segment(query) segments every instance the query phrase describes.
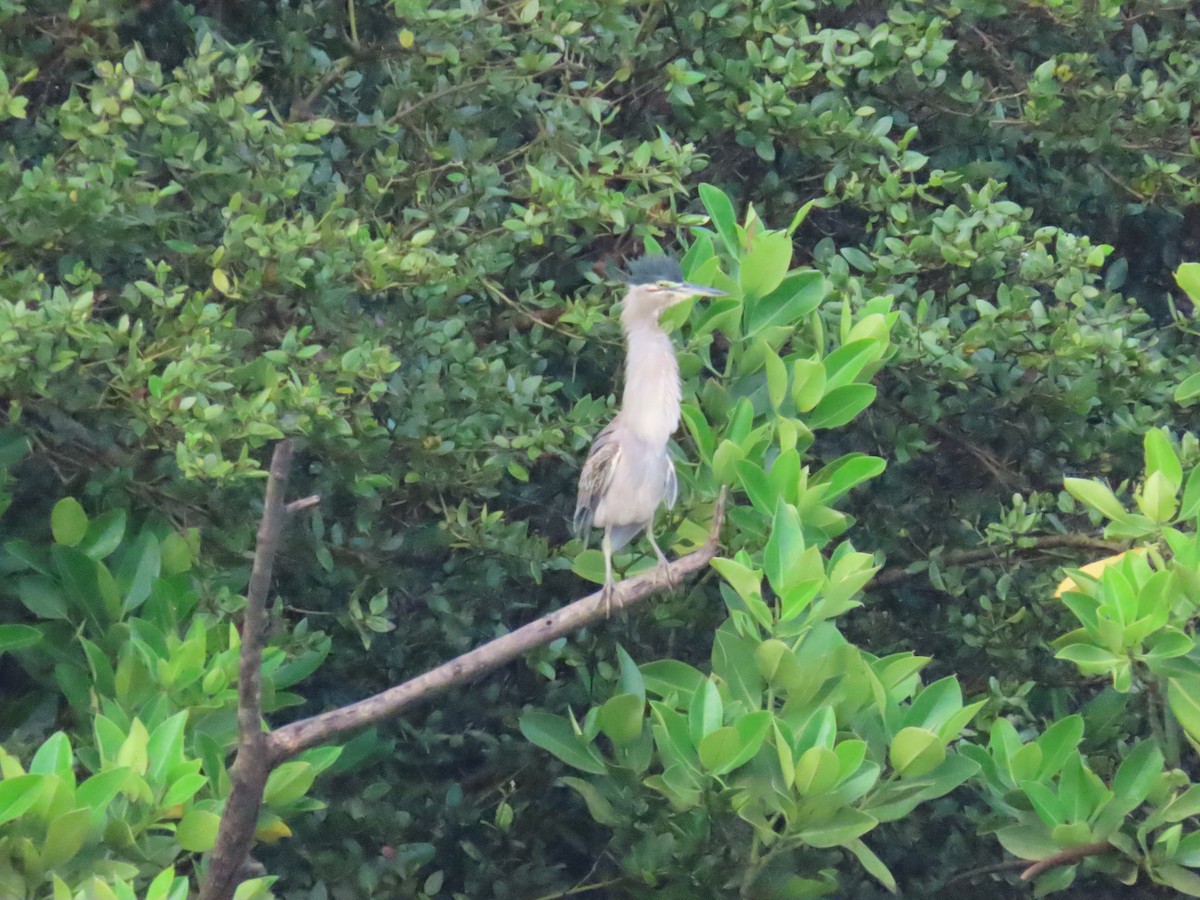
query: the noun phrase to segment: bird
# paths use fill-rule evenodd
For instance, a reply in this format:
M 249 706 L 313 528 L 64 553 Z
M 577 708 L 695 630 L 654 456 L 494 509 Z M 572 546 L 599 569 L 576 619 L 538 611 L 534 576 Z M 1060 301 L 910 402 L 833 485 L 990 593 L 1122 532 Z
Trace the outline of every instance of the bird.
M 661 312 L 692 297 L 723 297 L 724 291 L 685 282 L 679 262 L 665 255 L 648 255 L 628 263 L 628 286 L 620 317 L 625 343 L 624 384 L 620 410 L 595 438 L 580 474 L 573 524 L 576 535 L 585 538 L 593 527 L 603 528 L 605 576 L 601 602 L 609 615 L 615 587 L 611 556 L 644 531 L 669 582 L 668 561 L 654 537 L 654 522 L 660 503 L 672 509 L 678 497 L 678 482 L 667 446 L 680 421 L 681 388 L 678 364 L 671 339 L 660 323 Z

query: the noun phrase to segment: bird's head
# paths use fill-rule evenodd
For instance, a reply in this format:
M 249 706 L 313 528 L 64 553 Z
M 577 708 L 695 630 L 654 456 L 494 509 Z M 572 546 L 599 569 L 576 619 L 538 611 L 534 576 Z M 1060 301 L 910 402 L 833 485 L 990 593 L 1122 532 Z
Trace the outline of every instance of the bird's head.
M 662 311 L 680 302 L 697 296 L 708 297 L 724 296 L 724 291 L 713 288 L 685 282 L 679 262 L 669 257 L 658 255 L 649 255 L 629 262 L 627 280 L 629 288 L 623 303 L 622 321 L 628 324 L 643 321 L 656 322 Z

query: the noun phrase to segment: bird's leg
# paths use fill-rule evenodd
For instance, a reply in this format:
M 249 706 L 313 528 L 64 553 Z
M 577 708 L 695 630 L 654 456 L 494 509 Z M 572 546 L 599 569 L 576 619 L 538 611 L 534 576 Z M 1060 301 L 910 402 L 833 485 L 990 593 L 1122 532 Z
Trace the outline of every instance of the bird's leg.
M 610 530 L 607 526 L 604 531 L 604 536 L 602 542 L 602 548 L 605 564 L 605 579 L 602 591 L 602 604 L 606 618 L 611 615 L 613 595 L 615 588 L 612 567 L 612 547 Z
M 669 562 L 667 558 L 656 542 L 653 531 L 653 521 L 646 527 L 646 535 L 657 557 L 659 565 L 659 569 L 667 583 L 668 587 L 673 589 L 677 586 L 673 575 L 669 567 Z

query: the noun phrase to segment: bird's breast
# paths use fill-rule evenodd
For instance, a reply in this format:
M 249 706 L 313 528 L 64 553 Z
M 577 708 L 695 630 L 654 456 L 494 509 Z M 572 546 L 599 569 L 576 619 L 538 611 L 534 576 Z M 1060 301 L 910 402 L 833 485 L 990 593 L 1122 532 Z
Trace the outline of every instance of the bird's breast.
M 630 431 L 622 430 L 618 437 L 621 449 L 611 481 L 595 512 L 593 524 L 600 527 L 615 525 L 645 523 L 653 521 L 658 507 L 665 499 L 669 462 L 665 444 L 659 447 L 642 439 Z

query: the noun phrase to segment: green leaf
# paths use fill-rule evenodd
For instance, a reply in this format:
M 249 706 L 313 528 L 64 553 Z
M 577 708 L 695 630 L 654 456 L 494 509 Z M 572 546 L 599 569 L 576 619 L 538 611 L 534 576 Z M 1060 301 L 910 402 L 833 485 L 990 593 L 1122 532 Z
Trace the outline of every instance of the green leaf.
M 1096 510 L 1111 520 L 1117 520 L 1125 517 L 1127 513 L 1113 492 L 1105 485 L 1095 481 L 1077 478 L 1064 478 L 1064 487 L 1075 499 Z
M 0 784 L 0 825 L 8 822 L 20 816 L 38 802 L 49 782 L 44 775 L 28 774 L 5 779 Z
M 867 338 L 850 342 L 840 347 L 826 357 L 823 364 L 826 374 L 826 384 L 825 389 L 827 393 L 841 387 L 853 383 L 865 366 L 881 357 L 886 346 L 880 341 L 872 338 Z
M 850 422 L 873 402 L 877 393 L 875 386 L 866 384 L 851 384 L 827 392 L 804 423 L 812 430 L 840 427 Z
M 663 698 L 674 692 L 684 698 L 692 696 L 707 678 L 696 668 L 680 661 L 668 659 L 643 664 L 640 668 L 647 690 L 657 694 Z
M 854 808 L 847 807 L 839 810 L 828 821 L 812 827 L 804 828 L 799 832 L 799 838 L 812 847 L 821 848 L 840 846 L 847 846 L 853 841 L 874 828 L 879 823 L 874 817 Z
M 590 814 L 593 819 L 600 824 L 612 827 L 623 825 L 624 821 L 614 808 L 610 801 L 602 795 L 596 786 L 582 779 L 570 776 L 559 777 L 559 782 L 571 788 L 583 798 Z
M 731 201 L 725 193 L 712 184 L 704 183 L 699 186 L 698 193 L 715 229 L 731 255 L 738 256 L 739 244 L 737 234 L 737 217 Z
M 738 768 L 755 756 L 761 747 L 770 729 L 773 719 L 771 712 L 764 710 L 758 710 L 747 714 L 741 717 L 733 724 L 741 743 L 741 748 L 727 768 L 719 774 Z
M 83 846 L 91 828 L 91 809 L 81 807 L 66 812 L 53 819 L 49 824 L 41 854 L 41 864 L 48 869 L 53 869 L 74 858 Z
M 768 321 L 776 317 L 776 304 L 772 304 L 769 310 L 756 311 L 755 307 L 759 301 L 769 296 L 782 284 L 791 264 L 793 252 L 792 240 L 786 233 L 779 231 L 762 231 L 755 236 L 751 245 L 742 256 L 737 273 L 742 295 L 747 308 L 747 329 L 749 334 L 751 322 Z
M 122 559 L 116 574 L 117 582 L 124 595 L 124 607 L 127 612 L 139 608 L 149 595 L 153 581 L 161 573 L 161 557 L 159 540 L 150 532 L 143 532 Z
M 724 771 L 730 762 L 734 759 L 741 749 L 741 742 L 734 727 L 730 725 L 719 728 L 706 735 L 698 746 L 698 753 L 701 764 L 707 769 L 716 773 Z
M 681 417 L 687 429 L 692 436 L 702 461 L 710 462 L 715 452 L 715 440 L 713 432 L 703 412 L 696 406 L 686 402 L 681 409 Z
M 137 775 L 143 775 L 147 772 L 148 760 L 147 748 L 149 741 L 149 735 L 141 721 L 135 718 L 131 723 L 128 735 L 123 740 L 116 756 L 117 765 L 130 767 Z
M 761 597 L 761 574 L 738 561 L 719 557 L 712 560 L 711 565 L 734 589 L 743 600 L 748 600 L 753 597 L 757 596 Z
M 591 774 L 602 775 L 607 773 L 608 768 L 593 746 L 575 733 L 569 722 L 561 717 L 538 711 L 531 711 L 522 715 L 519 721 L 520 730 L 527 740 L 575 768 Z
M 1196 466 L 1190 473 L 1184 491 L 1179 512 L 1180 518 L 1189 520 L 1200 514 L 1200 466 Z
M 810 484 L 815 485 L 827 483 L 831 486 L 823 499 L 827 504 L 843 495 L 856 486 L 881 474 L 886 468 L 886 461 L 881 458 L 858 453 L 852 453 L 842 457 L 821 469 L 811 480 Z
M 1054 723 L 1037 739 L 1037 744 L 1043 754 L 1037 776 L 1038 780 L 1044 780 L 1056 775 L 1081 742 L 1084 732 L 1084 721 L 1081 715 L 1071 715 Z
M 1173 714 L 1186 733 L 1195 741 L 1200 741 L 1200 675 L 1187 678 L 1173 678 L 1168 680 L 1168 703 Z
M 1200 897 L 1200 875 L 1174 863 L 1162 863 L 1154 868 L 1155 880 L 1187 896 Z
M 588 549 L 580 552 L 572 562 L 572 572 L 584 580 L 597 584 L 603 584 L 605 579 L 604 557 L 602 551 L 595 549 Z
M 1162 817 L 1167 822 L 1178 822 L 1190 817 L 1200 814 L 1200 784 L 1192 784 L 1181 794 L 1164 807 L 1162 811 Z M 1186 838 L 1193 838 L 1200 852 L 1200 832 L 1194 832 Z M 1200 864 L 1200 856 L 1197 856 L 1197 864 Z M 1193 863 L 1183 863 L 1189 865 Z
M 24 625 L 0 625 L 0 654 L 31 646 L 39 642 L 42 638 L 42 633 L 35 627 Z
M 75 498 L 66 497 L 56 503 L 51 514 L 51 527 L 54 538 L 57 543 L 67 546 L 75 546 L 83 539 L 88 530 L 88 518 L 81 505 Z
M 39 618 L 52 619 L 68 619 L 68 614 L 65 598 L 59 585 L 51 579 L 40 575 L 25 576 L 18 582 L 17 589 L 18 598 L 27 609 Z
M 76 792 L 76 802 L 93 810 L 92 821 L 94 826 L 99 826 L 105 818 L 107 806 L 126 785 L 131 770 L 125 767 L 107 768 L 81 783 Z
M 844 846 L 852 852 L 866 871 L 882 884 L 888 891 L 894 894 L 898 893 L 898 888 L 894 877 L 885 864 L 869 848 L 860 838 L 845 842 Z
M 1161 429 L 1149 429 L 1144 437 L 1145 472 L 1147 476 L 1160 471 L 1171 487 L 1172 492 L 1177 492 L 1183 483 L 1181 462 L 1170 440 Z
M 79 549 L 87 556 L 97 561 L 105 559 L 119 546 L 124 536 L 126 525 L 126 512 L 122 509 L 114 509 L 103 514 L 91 522 L 86 535 L 79 545 Z
M 784 732 L 778 719 L 772 719 L 772 741 L 776 749 L 776 760 L 785 785 L 789 788 L 794 787 L 796 772 L 790 738 Z
M 774 410 L 778 411 L 787 395 L 788 383 L 788 373 L 785 364 L 776 353 L 768 348 L 765 357 L 765 370 L 769 402 Z
M 196 853 L 205 853 L 213 848 L 220 823 L 220 817 L 213 812 L 193 808 L 187 812 L 179 822 L 176 831 L 176 839 L 183 850 Z
M 175 880 L 174 868 L 170 867 L 160 872 L 146 889 L 145 900 L 170 900 L 169 892 Z
M 97 563 L 76 549 L 56 544 L 51 549 L 51 554 L 60 577 L 63 593 L 72 602 L 72 612 L 81 612 L 91 619 L 97 629 L 103 630 L 109 621 L 97 576 Z
M 65 782 L 74 785 L 74 758 L 70 741 L 66 734 L 60 731 L 45 740 L 35 754 L 29 765 L 30 774 L 55 775 Z
M 291 761 L 281 765 L 272 771 L 265 786 L 263 799 L 264 803 L 275 806 L 285 806 L 300 800 L 310 789 L 317 773 L 311 764 L 301 761 Z
M 749 708 L 761 707 L 763 684 L 754 655 L 757 645 L 757 641 L 751 641 L 737 634 L 731 622 L 727 621 L 717 632 L 712 651 L 712 672 L 727 682 L 733 700 L 742 702 Z
M 759 750 L 771 725 L 771 712 L 760 710 L 741 717 L 734 725 L 720 728 L 709 734 L 697 747 L 701 764 L 718 775 L 732 771 L 749 761 Z
M 753 300 L 747 300 L 745 307 L 745 332 L 748 337 L 752 337 L 769 328 L 779 326 L 794 327 L 819 307 L 826 294 L 826 287 L 822 273 L 811 270 L 800 270 L 787 275 L 770 293 Z
M 616 650 L 619 663 L 620 678 L 619 682 L 621 691 L 635 695 L 640 701 L 645 701 L 645 686 L 642 674 L 638 666 L 624 648 L 618 644 Z
M 184 745 L 184 733 L 189 711 L 185 709 L 173 715 L 158 725 L 150 736 L 147 745 L 149 764 L 147 775 L 152 784 L 161 781 L 165 773 L 173 767 L 183 761 Z
M 1200 395 L 1200 372 L 1188 376 L 1177 386 L 1174 392 L 1174 399 L 1176 403 L 1185 404 Z
M 1049 830 L 1040 825 L 1035 827 L 1025 823 L 1002 828 L 995 832 L 997 839 L 1005 850 L 1020 859 L 1029 860 L 1040 860 L 1057 853 L 1060 849 L 1050 837 Z
M 753 506 L 765 515 L 773 515 L 779 498 L 775 487 L 762 467 L 746 459 L 738 459 L 732 465 Z
M 617 746 L 629 745 L 642 735 L 643 728 L 645 703 L 644 698 L 631 693 L 621 693 L 610 698 L 600 707 L 598 718 L 601 731 Z
M 1130 812 L 1137 808 L 1147 797 L 1162 773 L 1164 758 L 1155 741 L 1146 740 L 1140 743 L 1122 761 L 1112 781 L 1111 787 L 1115 802 L 1126 812 Z
M 915 726 L 936 733 L 947 719 L 962 708 L 962 697 L 960 685 L 954 676 L 947 676 L 923 688 L 914 700 L 903 721 L 904 726 Z
M 904 778 L 917 778 L 936 769 L 946 758 L 945 747 L 936 734 L 926 729 L 911 726 L 902 729 L 892 740 L 889 751 L 889 758 L 893 768 Z
M 808 797 L 821 795 L 832 789 L 841 778 L 841 760 L 835 751 L 823 746 L 813 746 L 805 750 L 795 762 L 795 790 L 802 796 Z
M 699 747 L 705 737 L 721 727 L 724 713 L 724 709 L 718 688 L 712 680 L 705 680 L 695 692 L 688 711 L 689 734 L 693 745 Z
M 824 365 L 821 361 L 800 359 L 793 362 L 792 387 L 792 398 L 797 410 L 801 413 L 806 413 L 814 409 L 824 395 L 825 390 L 826 376 Z
M 797 567 L 806 548 L 798 511 L 791 504 L 780 502 L 776 508 L 770 536 L 763 551 L 763 563 L 769 583 L 778 595 L 783 595 L 803 580 L 804 573 Z
M 1096 674 L 1106 671 L 1117 663 L 1120 659 L 1108 650 L 1088 644 L 1079 643 L 1066 646 L 1056 653 L 1056 658 L 1076 663 L 1081 668 L 1085 667 L 1089 670 L 1084 674 Z
M 1193 302 L 1200 306 L 1200 263 L 1190 262 L 1179 265 L 1174 277 L 1177 283 Z

